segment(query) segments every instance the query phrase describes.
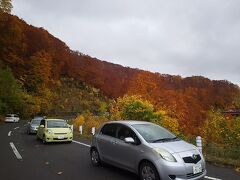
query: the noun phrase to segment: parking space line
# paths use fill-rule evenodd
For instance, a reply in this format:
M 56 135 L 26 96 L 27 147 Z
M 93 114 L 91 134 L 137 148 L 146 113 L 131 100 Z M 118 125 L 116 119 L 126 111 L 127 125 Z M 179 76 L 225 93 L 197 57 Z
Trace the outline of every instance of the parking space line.
M 83 143 L 73 140 L 72 142 L 82 145 L 88 147 L 92 147 L 90 145 Z
M 215 177 L 204 176 L 205 179 L 216 180 L 221 180 L 223 179 L 213 178 Z
M 17 159 L 22 160 L 22 157 L 16 148 L 13 142 L 10 142 L 10 146 L 12 149 L 17 158 Z
M 12 131 L 9 131 L 8 134 L 8 136 L 11 136 Z

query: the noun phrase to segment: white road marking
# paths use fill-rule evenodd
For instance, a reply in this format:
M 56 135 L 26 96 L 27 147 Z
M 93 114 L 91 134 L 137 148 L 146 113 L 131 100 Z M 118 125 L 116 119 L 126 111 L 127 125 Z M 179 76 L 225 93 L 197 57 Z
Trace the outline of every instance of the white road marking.
M 15 127 L 14 130 L 18 129 L 20 127 Z
M 9 131 L 8 136 L 11 136 L 12 131 Z
M 13 143 L 14 142 L 10 142 L 10 145 L 13 151 L 17 158 L 17 159 L 22 160 L 22 157 L 18 151 Z
M 205 179 L 216 180 L 221 180 L 223 179 L 213 178 L 215 177 L 204 176 Z
M 73 140 L 72 142 L 82 145 L 88 147 L 92 147 L 90 145 L 83 143 Z

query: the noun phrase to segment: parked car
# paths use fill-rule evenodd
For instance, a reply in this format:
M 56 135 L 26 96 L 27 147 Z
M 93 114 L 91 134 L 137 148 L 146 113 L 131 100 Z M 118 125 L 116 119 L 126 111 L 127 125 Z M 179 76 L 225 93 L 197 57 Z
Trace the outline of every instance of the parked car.
M 60 119 L 43 119 L 42 121 L 41 119 L 40 125 L 37 132 L 37 137 L 41 139 L 43 143 L 52 142 L 72 142 L 73 138 L 73 133 L 71 127 L 70 129 L 70 125 L 67 124 L 66 120 Z
M 18 115 L 16 114 L 7 114 L 5 118 L 5 122 L 19 122 L 20 119 Z
M 153 123 L 140 121 L 112 121 L 104 124 L 94 136 L 92 142 L 90 150 L 91 161 L 94 166 L 99 166 L 102 161 L 138 174 L 141 180 L 145 180 L 149 179 L 154 180 L 180 180 L 186 179 L 193 180 L 202 179 L 206 174 L 205 160 L 201 152 L 197 148 L 197 147 L 184 141 L 164 128 Z
M 44 116 L 35 116 L 29 123 L 27 127 L 27 133 L 30 134 L 36 134 L 37 132 L 37 130 L 40 124 L 41 120 L 42 120 L 46 117 Z

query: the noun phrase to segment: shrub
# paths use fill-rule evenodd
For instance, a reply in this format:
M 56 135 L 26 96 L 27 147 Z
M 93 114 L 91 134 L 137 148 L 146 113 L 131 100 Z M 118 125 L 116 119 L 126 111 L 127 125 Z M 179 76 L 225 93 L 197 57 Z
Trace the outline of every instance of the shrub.
M 79 130 L 79 126 L 83 125 L 85 122 L 85 117 L 82 115 L 78 115 L 77 117 L 73 122 L 74 128 L 75 130 Z

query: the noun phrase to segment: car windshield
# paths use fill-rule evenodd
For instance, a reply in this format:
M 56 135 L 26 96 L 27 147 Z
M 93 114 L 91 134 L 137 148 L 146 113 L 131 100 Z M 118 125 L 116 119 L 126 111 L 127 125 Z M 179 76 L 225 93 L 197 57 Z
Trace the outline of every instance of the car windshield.
M 35 118 L 37 119 L 32 119 L 31 124 L 36 125 L 40 125 L 40 123 L 42 119 L 43 118 Z
M 151 124 L 134 124 L 136 125 L 132 125 L 146 141 L 150 143 L 163 142 L 175 140 L 179 140 L 179 138 L 164 128 L 161 127 L 157 125 Z
M 47 121 L 47 127 L 50 128 L 67 128 L 68 127 L 66 121 L 64 120 L 54 120 L 50 121 Z

